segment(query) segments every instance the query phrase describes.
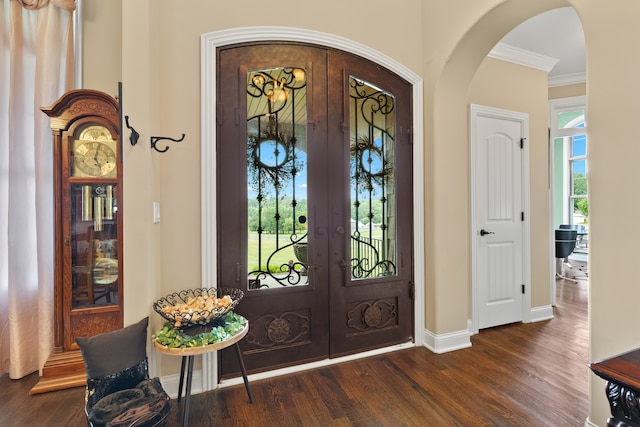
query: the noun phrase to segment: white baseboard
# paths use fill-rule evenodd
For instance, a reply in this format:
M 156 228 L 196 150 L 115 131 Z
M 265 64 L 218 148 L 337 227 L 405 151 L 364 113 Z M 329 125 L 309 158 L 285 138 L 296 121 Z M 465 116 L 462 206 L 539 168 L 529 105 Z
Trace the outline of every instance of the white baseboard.
M 553 308 L 550 304 L 545 306 L 536 307 L 532 308 L 530 314 L 531 322 L 536 322 L 545 320 L 549 320 L 554 318 L 553 312 Z
M 163 387 L 167 393 L 172 399 L 176 399 L 178 395 L 180 373 L 177 374 L 164 376 L 159 378 Z M 194 370 L 192 376 L 191 395 L 195 395 L 200 393 L 204 391 L 203 389 L 202 372 L 201 370 Z M 184 380 L 186 384 L 186 377 Z
M 423 342 L 425 347 L 438 354 L 457 350 L 470 347 L 472 346 L 470 338 L 473 334 L 473 322 L 468 320 L 467 325 L 467 329 L 449 333 L 441 334 L 437 334 L 425 329 Z M 530 314 L 530 322 L 535 322 L 553 319 L 553 307 L 550 305 L 531 308 Z
M 470 335 L 472 335 L 469 328 L 468 329 L 444 334 L 436 334 L 428 330 L 424 329 L 424 346 L 435 353 L 439 354 L 466 348 L 471 347 Z

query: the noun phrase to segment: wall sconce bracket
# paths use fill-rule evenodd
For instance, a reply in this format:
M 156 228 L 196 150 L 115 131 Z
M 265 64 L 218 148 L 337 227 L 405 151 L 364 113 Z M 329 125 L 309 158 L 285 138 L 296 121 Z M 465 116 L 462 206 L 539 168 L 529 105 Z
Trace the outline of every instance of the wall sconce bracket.
M 129 123 L 129 117 L 128 114 L 125 118 L 126 127 L 131 131 L 130 138 L 130 142 L 133 147 L 137 144 L 139 138 L 139 134 Z
M 152 136 L 150 137 L 151 143 L 151 148 L 161 153 L 168 151 L 169 147 L 170 146 L 166 146 L 164 147 L 166 148 L 162 149 L 157 148 L 157 142 L 161 140 L 169 140 L 175 142 L 180 142 L 184 140 L 185 136 L 184 132 L 181 137 L 182 138 L 176 139 L 168 137 Z

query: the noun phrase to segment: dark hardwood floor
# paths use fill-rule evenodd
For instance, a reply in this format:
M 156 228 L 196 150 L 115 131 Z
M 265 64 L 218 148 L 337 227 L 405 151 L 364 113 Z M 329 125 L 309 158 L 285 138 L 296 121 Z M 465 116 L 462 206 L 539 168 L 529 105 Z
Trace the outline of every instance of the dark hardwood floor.
M 587 307 L 587 281 L 581 279 L 577 284 L 560 279 L 557 283 L 557 299 L 552 320 L 526 324 L 514 324 L 483 330 L 472 338 L 472 348 L 437 355 L 424 348 L 415 348 L 266 380 L 255 381 L 251 384 L 255 403 L 250 405 L 243 384 L 193 396 L 191 400 L 190 426 L 477 426 L 583 426 L 588 414 Z M 84 389 L 80 388 L 29 396 L 28 392 L 37 381 L 37 373 L 17 381 L 8 379 L 7 375 L 0 377 L 0 425 L 6 427 L 21 426 L 87 426 L 83 411 Z M 173 400 L 170 426 L 180 426 L 182 405 Z

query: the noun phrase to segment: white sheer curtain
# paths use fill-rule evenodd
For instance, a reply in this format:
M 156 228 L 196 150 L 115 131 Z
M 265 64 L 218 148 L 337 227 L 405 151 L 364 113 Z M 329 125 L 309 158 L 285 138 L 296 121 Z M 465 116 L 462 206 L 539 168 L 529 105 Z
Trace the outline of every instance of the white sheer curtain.
M 40 107 L 49 106 L 68 90 L 73 88 L 73 37 L 72 14 L 75 9 L 75 0 L 0 0 L 0 149 L 0 375 L 8 372 L 11 378 L 20 378 L 41 368 L 53 349 L 53 210 L 52 143 L 48 117 L 40 111 Z

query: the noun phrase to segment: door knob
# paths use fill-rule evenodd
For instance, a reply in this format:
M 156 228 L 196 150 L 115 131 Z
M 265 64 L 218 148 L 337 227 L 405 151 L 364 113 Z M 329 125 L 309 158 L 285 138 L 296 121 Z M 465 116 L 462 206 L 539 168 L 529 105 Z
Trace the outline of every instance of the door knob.
M 480 231 L 480 235 L 483 236 L 490 234 L 495 234 L 494 232 L 483 230 L 485 229 L 481 229 Z

